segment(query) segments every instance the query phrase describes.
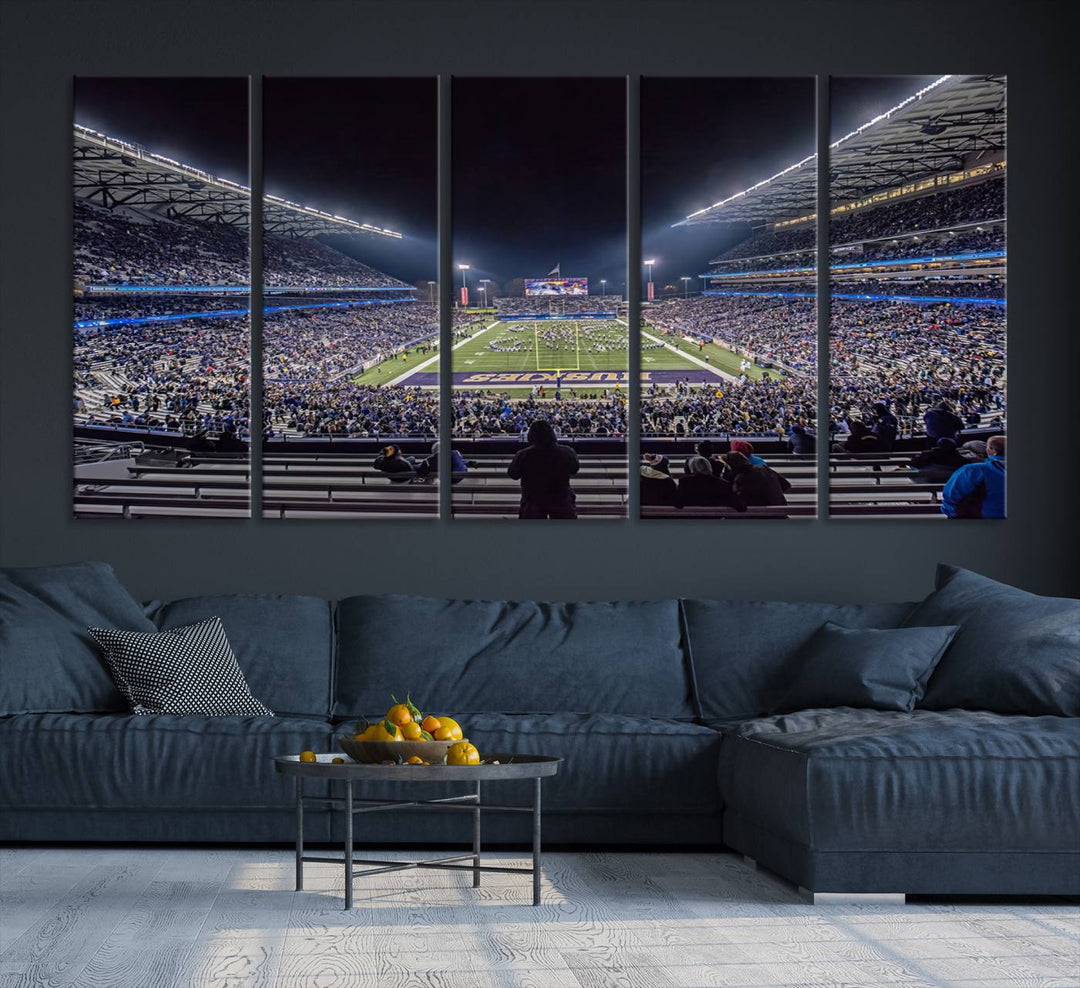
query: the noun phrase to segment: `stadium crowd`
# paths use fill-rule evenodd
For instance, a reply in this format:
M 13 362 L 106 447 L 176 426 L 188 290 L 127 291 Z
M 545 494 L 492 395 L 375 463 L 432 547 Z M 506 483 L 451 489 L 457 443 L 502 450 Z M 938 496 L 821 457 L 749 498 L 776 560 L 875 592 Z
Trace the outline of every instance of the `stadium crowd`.
M 358 373 L 365 362 L 394 354 L 407 347 L 438 338 L 438 308 L 420 301 L 352 306 L 347 308 L 301 309 L 266 314 L 264 325 L 264 357 L 267 381 L 278 380 L 298 384 L 302 382 L 332 383 L 343 376 Z
M 193 286 L 198 285 L 243 286 L 250 282 L 247 227 L 165 217 L 151 211 L 125 207 L 109 210 L 76 196 L 73 207 L 74 277 L 77 285 L 100 284 Z M 412 288 L 408 284 L 383 273 L 315 239 L 286 237 L 269 234 L 264 237 L 264 281 L 269 287 L 363 287 Z
M 833 417 L 841 430 L 864 417 L 875 404 L 883 402 L 914 431 L 920 431 L 922 413 L 942 399 L 954 403 L 965 425 L 1004 422 L 1005 346 L 1005 311 L 995 306 L 834 300 L 831 310 Z M 715 339 L 764 363 L 778 364 L 795 372 L 758 383 L 744 382 L 679 388 L 673 396 L 654 386 L 643 398 L 642 425 L 645 435 L 705 435 L 717 433 L 789 434 L 792 426 L 814 420 L 816 349 L 816 313 L 813 299 L 707 296 L 668 302 L 648 310 L 650 324 L 664 332 L 699 339 Z
M 830 242 L 837 245 L 915 233 L 922 230 L 936 230 L 950 225 L 1002 219 L 1005 214 L 1005 177 L 997 177 L 975 184 L 948 189 L 915 198 L 906 198 L 832 218 L 830 224 Z M 816 238 L 816 225 L 808 223 L 796 228 L 777 230 L 763 229 L 734 245 L 719 256 L 718 261 L 753 258 L 813 249 Z
M 216 436 L 246 437 L 249 424 L 249 320 L 242 316 L 139 326 L 95 327 L 74 331 L 74 415 L 78 424 L 106 424 L 126 428 L 150 429 L 193 436 L 204 432 Z

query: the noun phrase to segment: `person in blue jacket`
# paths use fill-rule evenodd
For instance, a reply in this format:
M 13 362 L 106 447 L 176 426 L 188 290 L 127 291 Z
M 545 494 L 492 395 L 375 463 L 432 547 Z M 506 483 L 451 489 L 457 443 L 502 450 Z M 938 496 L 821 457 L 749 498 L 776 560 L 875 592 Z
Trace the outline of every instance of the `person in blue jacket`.
M 987 440 L 987 456 L 984 461 L 968 464 L 959 468 L 951 475 L 942 492 L 942 511 L 950 518 L 1005 518 L 1006 448 L 1005 435 L 996 435 Z

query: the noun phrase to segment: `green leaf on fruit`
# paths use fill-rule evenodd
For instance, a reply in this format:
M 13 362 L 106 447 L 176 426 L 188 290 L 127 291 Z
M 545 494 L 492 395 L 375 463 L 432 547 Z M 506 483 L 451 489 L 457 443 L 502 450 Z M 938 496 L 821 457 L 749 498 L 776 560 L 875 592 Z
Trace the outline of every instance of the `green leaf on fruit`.
M 434 740 L 431 734 L 426 731 L 421 730 L 421 739 L 428 741 L 432 741 Z
M 397 737 L 398 733 L 398 729 L 397 725 L 387 719 L 382 722 L 382 725 L 385 731 L 392 737 Z

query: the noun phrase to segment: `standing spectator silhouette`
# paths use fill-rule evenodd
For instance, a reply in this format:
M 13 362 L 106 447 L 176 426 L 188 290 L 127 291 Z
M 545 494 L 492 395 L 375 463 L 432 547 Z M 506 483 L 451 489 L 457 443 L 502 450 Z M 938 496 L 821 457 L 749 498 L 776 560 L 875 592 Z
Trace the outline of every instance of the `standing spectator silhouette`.
M 528 446 L 516 453 L 508 469 L 509 478 L 521 481 L 521 495 L 518 518 L 523 519 L 577 519 L 575 496 L 570 485 L 570 477 L 578 473 L 579 465 L 577 455 L 569 446 L 558 445 L 554 429 L 548 421 L 536 420 L 530 426 L 527 434 Z

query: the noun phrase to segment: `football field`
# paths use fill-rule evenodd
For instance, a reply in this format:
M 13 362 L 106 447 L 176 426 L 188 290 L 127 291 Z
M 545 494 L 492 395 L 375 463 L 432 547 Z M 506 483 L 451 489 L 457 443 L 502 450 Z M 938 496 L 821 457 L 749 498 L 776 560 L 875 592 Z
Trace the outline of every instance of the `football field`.
M 496 322 L 456 345 L 453 351 L 454 387 L 532 387 L 538 384 L 595 387 L 625 386 L 628 377 L 627 326 L 616 320 L 517 320 Z M 669 385 L 688 378 L 694 383 L 714 380 L 718 383 L 740 376 L 740 356 L 725 347 L 713 344 L 699 345 L 662 336 L 646 326 L 641 335 L 641 366 L 643 382 Z M 420 358 L 406 354 L 365 373 L 358 381 L 362 383 L 391 383 L 435 387 L 438 383 L 438 354 Z M 748 376 L 756 380 L 763 376 L 761 368 L 749 367 Z

